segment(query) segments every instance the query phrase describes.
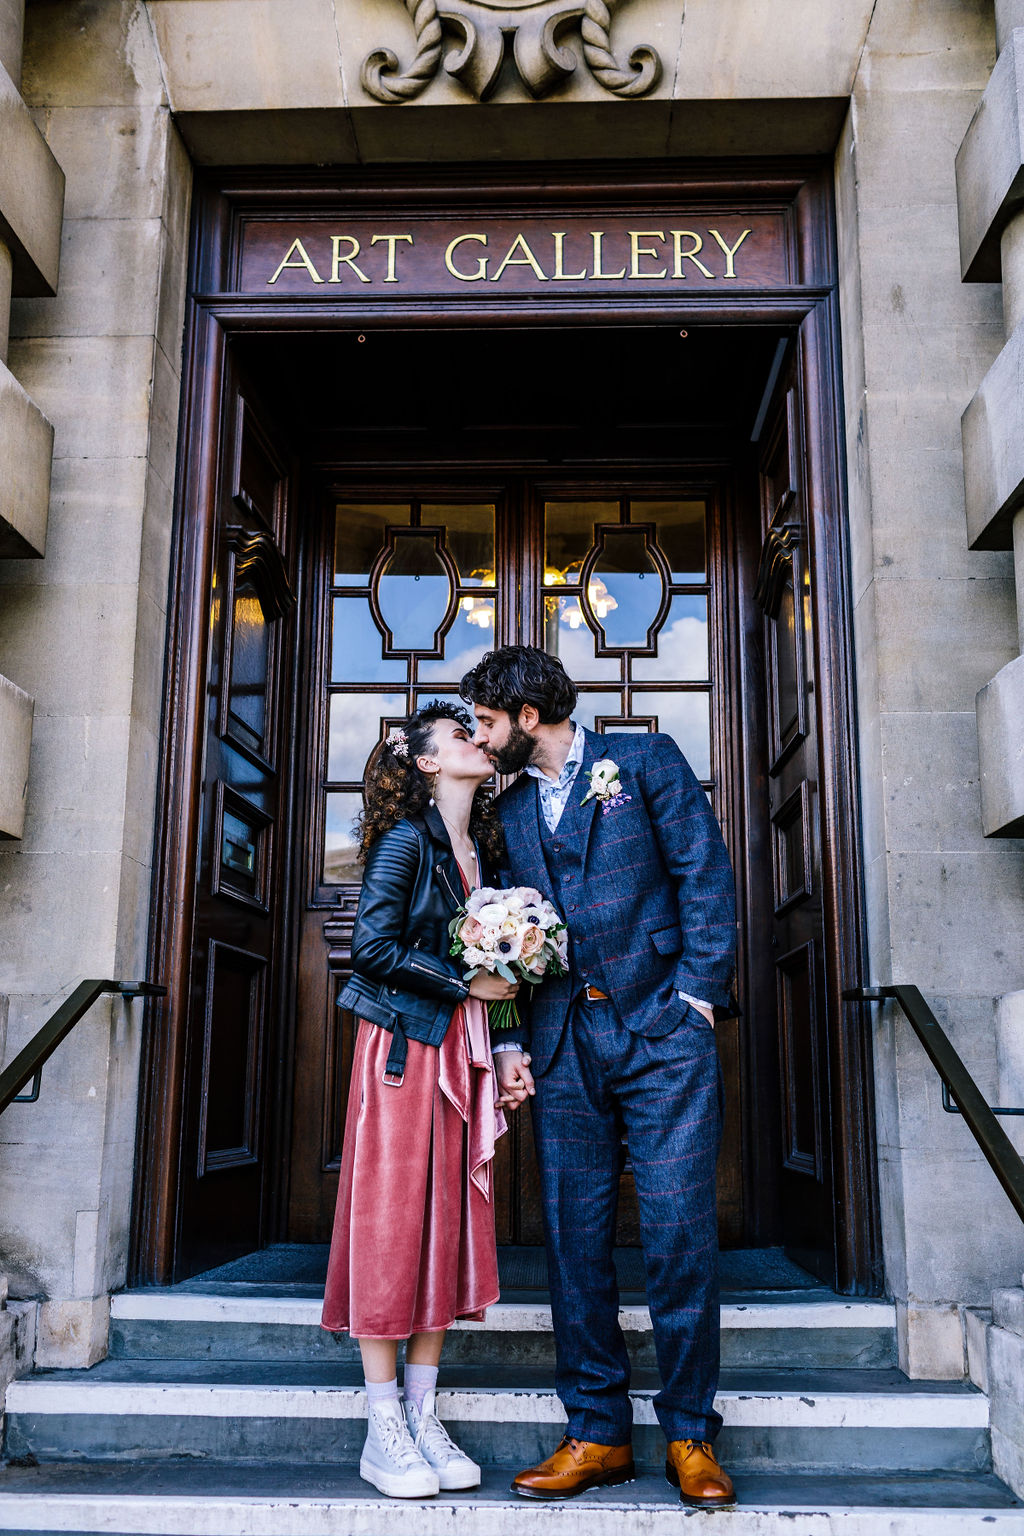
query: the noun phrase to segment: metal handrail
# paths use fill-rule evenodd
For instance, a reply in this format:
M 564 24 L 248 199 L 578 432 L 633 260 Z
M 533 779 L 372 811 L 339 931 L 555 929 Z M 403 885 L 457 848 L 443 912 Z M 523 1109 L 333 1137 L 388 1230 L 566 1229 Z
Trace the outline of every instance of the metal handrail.
M 916 985 L 888 986 L 850 989 L 842 994 L 845 1001 L 874 1002 L 892 999 L 898 1002 L 941 1078 L 945 1092 L 955 1101 L 980 1148 L 1020 1218 L 1024 1221 L 1024 1162 L 996 1118 L 997 1113 L 989 1105 Z M 1002 1110 L 1003 1114 L 1018 1112 Z
M 126 982 L 102 979 L 83 980 L 0 1075 L 0 1114 L 12 1103 L 36 1102 L 38 1098 L 42 1067 L 79 1020 L 103 994 L 117 994 L 128 998 L 166 995 L 166 987 L 146 982 Z M 28 1094 L 21 1094 L 20 1090 L 31 1080 L 33 1086 Z

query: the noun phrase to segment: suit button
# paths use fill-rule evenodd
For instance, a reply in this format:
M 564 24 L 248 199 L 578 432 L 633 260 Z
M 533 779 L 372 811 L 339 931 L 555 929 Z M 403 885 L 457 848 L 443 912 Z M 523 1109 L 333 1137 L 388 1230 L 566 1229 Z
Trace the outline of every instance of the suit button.
M 567 882 L 571 881 L 573 877 L 571 873 L 566 873 L 563 878 Z
M 559 853 L 562 849 L 563 844 L 559 841 L 555 841 L 552 845 L 554 851 Z
M 397 995 L 398 988 L 393 986 L 388 989 L 392 995 Z

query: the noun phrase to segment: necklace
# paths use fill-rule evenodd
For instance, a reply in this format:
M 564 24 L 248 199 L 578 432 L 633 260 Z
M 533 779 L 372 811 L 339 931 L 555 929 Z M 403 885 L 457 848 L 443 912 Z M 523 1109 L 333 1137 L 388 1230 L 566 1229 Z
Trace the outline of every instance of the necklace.
M 472 840 L 467 834 L 460 831 L 450 823 L 438 806 L 438 811 L 453 840 L 453 852 L 456 839 L 462 845 L 464 853 L 469 856 L 468 861 L 472 869 L 476 869 L 477 865 L 476 850 Z M 479 873 L 474 876 L 466 875 L 467 883 L 472 886 L 474 878 L 479 878 Z M 456 853 L 457 862 L 462 866 L 462 862 Z
M 467 848 L 473 848 L 472 840 L 467 832 L 463 832 L 457 828 L 445 817 L 443 812 L 437 807 L 442 820 L 453 837 L 458 839 L 464 843 Z

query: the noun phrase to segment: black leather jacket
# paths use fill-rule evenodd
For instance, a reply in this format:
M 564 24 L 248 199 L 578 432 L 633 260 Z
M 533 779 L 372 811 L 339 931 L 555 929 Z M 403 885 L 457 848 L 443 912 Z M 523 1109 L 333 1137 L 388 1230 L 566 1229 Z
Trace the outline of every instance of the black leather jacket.
M 394 1033 L 394 1039 L 387 1063 L 388 1080 L 400 1081 L 404 1072 L 406 1036 L 431 1045 L 441 1044 L 456 1005 L 468 996 L 468 983 L 463 980 L 463 968 L 450 954 L 449 924 L 464 903 L 463 887 L 457 862 L 441 816 L 433 805 L 420 816 L 406 818 L 376 840 L 367 858 L 352 940 L 353 975 L 339 996 L 338 1005 Z

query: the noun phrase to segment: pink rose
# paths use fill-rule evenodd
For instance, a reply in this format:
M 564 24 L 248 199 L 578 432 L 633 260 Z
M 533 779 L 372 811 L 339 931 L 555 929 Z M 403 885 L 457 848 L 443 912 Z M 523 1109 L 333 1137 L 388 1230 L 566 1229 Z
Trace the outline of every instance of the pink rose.
M 477 946 L 484 933 L 482 925 L 475 916 L 470 915 L 465 918 L 459 932 L 459 937 L 466 946 Z
M 528 926 L 523 933 L 521 955 L 524 960 L 534 955 L 542 947 L 544 940 L 543 930 L 536 926 Z

